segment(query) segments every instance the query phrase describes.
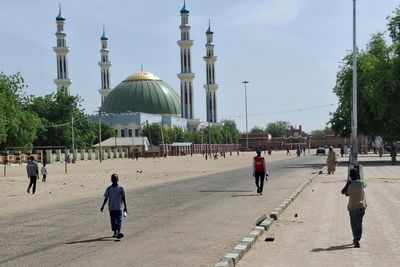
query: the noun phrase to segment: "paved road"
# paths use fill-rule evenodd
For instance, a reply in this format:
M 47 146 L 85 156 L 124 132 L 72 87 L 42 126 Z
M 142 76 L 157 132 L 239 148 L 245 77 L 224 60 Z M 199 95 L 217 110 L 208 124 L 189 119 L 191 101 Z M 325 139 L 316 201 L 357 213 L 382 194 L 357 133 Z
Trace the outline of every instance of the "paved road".
M 212 266 L 246 234 L 254 227 L 255 220 L 262 214 L 271 210 L 301 183 L 321 166 L 325 157 L 308 156 L 298 159 L 291 159 L 270 163 L 270 179 L 265 187 L 263 196 L 255 195 L 255 185 L 249 168 L 234 171 L 143 188 L 127 192 L 128 209 L 130 213 L 123 224 L 124 239 L 118 242 L 110 237 L 108 212 L 100 213 L 99 208 L 102 201 L 102 197 L 72 201 L 50 210 L 36 210 L 10 218 L 0 218 L 0 266 L 118 266 L 187 266 Z

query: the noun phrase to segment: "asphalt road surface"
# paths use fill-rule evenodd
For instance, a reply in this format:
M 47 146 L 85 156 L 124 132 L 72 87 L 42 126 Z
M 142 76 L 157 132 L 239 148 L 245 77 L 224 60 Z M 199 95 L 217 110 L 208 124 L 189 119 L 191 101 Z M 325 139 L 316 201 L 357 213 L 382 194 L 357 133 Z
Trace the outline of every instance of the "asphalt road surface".
M 270 211 L 291 193 L 299 185 L 322 167 L 325 157 L 310 156 L 269 163 L 270 180 L 264 185 L 264 194 L 260 196 L 256 194 L 256 189 L 250 167 L 229 172 L 194 178 L 128 191 L 127 200 L 129 215 L 124 219 L 122 232 L 126 235 L 121 241 L 116 241 L 111 235 L 108 212 L 100 213 L 99 209 L 103 200 L 101 195 L 97 198 L 73 200 L 48 210 L 40 209 L 8 218 L 0 218 L 0 266 L 175 266 L 212 266 L 254 227 L 256 219 L 262 214 Z

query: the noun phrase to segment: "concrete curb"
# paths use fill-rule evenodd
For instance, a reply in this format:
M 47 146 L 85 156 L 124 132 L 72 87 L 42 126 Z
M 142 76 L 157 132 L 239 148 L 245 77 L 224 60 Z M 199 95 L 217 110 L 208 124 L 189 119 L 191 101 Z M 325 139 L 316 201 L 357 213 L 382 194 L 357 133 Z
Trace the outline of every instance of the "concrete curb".
M 326 167 L 323 167 L 318 173 L 309 178 L 298 187 L 296 188 L 294 192 L 290 195 L 268 214 L 264 214 L 259 217 L 256 222 L 257 227 L 253 228 L 247 236 L 245 237 L 228 253 L 218 262 L 213 267 L 234 267 L 238 262 L 251 248 L 264 232 L 268 230 L 274 222 L 283 212 L 297 197 L 304 189 L 307 185 L 311 183 L 313 179 L 319 175 Z

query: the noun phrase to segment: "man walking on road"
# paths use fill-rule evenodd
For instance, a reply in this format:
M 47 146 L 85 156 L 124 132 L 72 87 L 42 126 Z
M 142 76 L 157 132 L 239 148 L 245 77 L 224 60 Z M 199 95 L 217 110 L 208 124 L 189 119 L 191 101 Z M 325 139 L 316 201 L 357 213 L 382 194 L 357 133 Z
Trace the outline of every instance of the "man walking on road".
M 124 217 L 127 213 L 127 207 L 125 197 L 125 192 L 123 187 L 119 186 L 118 181 L 118 174 L 111 174 L 111 180 L 112 184 L 106 190 L 104 194 L 104 200 L 101 208 L 101 212 L 103 212 L 104 207 L 108 200 L 108 205 L 110 216 L 111 223 L 111 227 L 113 232 L 113 237 L 122 238 L 123 234 L 121 233 L 122 219 L 122 202 L 124 205 Z
M 26 166 L 28 178 L 30 179 L 30 182 L 27 191 L 27 193 L 30 193 L 30 189 L 33 185 L 32 191 L 32 194 L 35 194 L 36 188 L 36 182 L 39 178 L 39 172 L 38 165 L 34 160 L 34 156 L 30 156 L 30 159 L 28 163 L 27 164 L 27 168 Z
M 261 156 L 261 151 L 256 151 L 257 155 L 253 159 L 253 176 L 255 177 L 255 181 L 257 188 L 257 193 L 261 195 L 262 195 L 263 188 L 264 182 L 264 177 L 267 176 L 266 180 L 268 179 L 268 175 L 266 163 L 265 158 Z
M 348 209 L 350 217 L 350 222 L 353 235 L 353 241 L 354 247 L 359 248 L 360 244 L 359 242 L 362 236 L 362 225 L 363 217 L 365 213 L 365 210 L 367 206 L 365 196 L 364 188 L 366 187 L 366 183 L 364 180 L 360 180 L 357 169 L 350 169 L 350 175 L 351 181 L 347 181 L 345 186 L 341 192 L 347 196 L 349 196 Z

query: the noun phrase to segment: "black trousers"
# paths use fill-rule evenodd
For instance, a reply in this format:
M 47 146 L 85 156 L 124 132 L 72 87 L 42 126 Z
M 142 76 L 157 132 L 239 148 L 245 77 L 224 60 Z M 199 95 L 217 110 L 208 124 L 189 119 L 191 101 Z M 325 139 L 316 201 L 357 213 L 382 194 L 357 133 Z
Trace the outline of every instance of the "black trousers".
M 257 193 L 262 193 L 263 189 L 265 173 L 263 172 L 255 172 L 255 183 L 257 187 Z
M 28 188 L 28 192 L 33 185 L 32 192 L 34 194 L 36 190 L 36 186 L 37 176 L 30 176 L 30 182 Z
M 361 239 L 362 235 L 362 227 L 363 217 L 365 213 L 365 208 L 360 208 L 360 209 L 349 211 L 350 218 L 350 222 L 353 235 L 353 241 L 358 241 Z

